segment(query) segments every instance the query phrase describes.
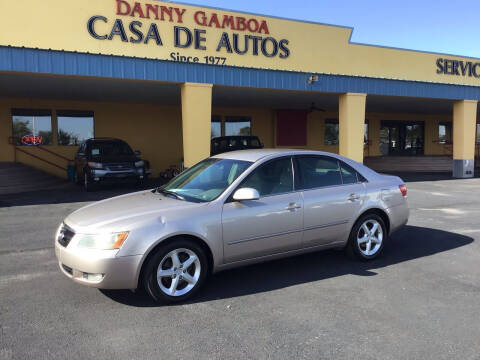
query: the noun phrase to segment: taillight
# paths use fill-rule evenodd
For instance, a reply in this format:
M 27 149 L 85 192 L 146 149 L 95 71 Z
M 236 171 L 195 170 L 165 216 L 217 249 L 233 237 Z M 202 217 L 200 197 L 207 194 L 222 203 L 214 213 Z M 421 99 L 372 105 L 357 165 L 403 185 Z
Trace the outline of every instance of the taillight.
M 406 197 L 407 195 L 407 188 L 405 184 L 401 184 L 403 185 L 399 185 L 399 188 L 401 192 L 403 197 Z

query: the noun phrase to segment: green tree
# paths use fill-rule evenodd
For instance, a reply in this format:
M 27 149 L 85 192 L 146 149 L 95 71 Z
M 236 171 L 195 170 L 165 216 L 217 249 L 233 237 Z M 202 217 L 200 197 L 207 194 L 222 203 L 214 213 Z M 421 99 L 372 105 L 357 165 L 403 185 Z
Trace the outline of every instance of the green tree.
M 78 136 L 72 133 L 67 132 L 61 129 L 59 129 L 58 134 L 58 144 L 61 145 L 79 145 L 80 141 Z
M 250 135 L 251 134 L 251 130 L 249 126 L 248 126 L 241 128 L 239 131 L 239 135 L 246 136 Z
M 16 139 L 16 143 L 17 145 L 21 145 L 21 140 L 23 136 L 28 135 L 32 133 L 32 131 L 29 127 L 29 122 L 27 121 L 22 121 L 14 118 L 13 123 L 13 135 Z
M 49 145 L 53 143 L 53 135 L 52 131 L 39 131 L 38 134 L 42 139 L 41 145 Z

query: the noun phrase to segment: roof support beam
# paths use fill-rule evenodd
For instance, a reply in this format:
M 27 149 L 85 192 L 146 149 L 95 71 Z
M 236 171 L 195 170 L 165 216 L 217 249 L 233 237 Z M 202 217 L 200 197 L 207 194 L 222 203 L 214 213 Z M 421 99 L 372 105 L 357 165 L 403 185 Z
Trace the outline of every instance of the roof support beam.
M 339 98 L 339 151 L 340 155 L 347 157 L 359 162 L 363 163 L 364 143 L 364 131 L 366 102 L 366 94 L 354 93 L 341 94 Z
M 210 157 L 211 134 L 212 98 L 212 84 L 184 83 L 181 87 L 182 126 L 183 138 L 184 166 L 188 168 L 194 165 L 204 159 Z

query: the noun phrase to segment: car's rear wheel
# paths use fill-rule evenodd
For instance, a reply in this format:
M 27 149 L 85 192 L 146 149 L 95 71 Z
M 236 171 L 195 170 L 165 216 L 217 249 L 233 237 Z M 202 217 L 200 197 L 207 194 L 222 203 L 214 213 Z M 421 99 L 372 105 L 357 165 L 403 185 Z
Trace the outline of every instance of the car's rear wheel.
M 347 247 L 347 253 L 352 257 L 365 261 L 372 260 L 378 257 L 383 250 L 386 241 L 388 237 L 386 227 L 382 218 L 376 214 L 371 213 L 363 216 L 356 222 L 352 229 Z
M 200 289 L 206 278 L 208 271 L 208 262 L 205 254 L 202 248 L 194 242 L 187 240 L 177 240 L 159 248 L 149 261 L 145 269 L 143 276 L 143 283 L 146 291 L 155 301 L 165 303 L 174 303 L 184 301 L 191 297 Z

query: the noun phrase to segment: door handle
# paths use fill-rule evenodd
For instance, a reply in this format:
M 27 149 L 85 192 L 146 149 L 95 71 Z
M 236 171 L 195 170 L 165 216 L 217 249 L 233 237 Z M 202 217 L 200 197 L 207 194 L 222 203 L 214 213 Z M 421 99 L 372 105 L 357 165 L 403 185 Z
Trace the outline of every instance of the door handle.
M 290 211 L 294 211 L 301 208 L 301 206 L 295 203 L 291 203 L 284 209 Z
M 356 201 L 360 199 L 360 196 L 358 194 L 352 193 L 348 198 L 349 201 Z

